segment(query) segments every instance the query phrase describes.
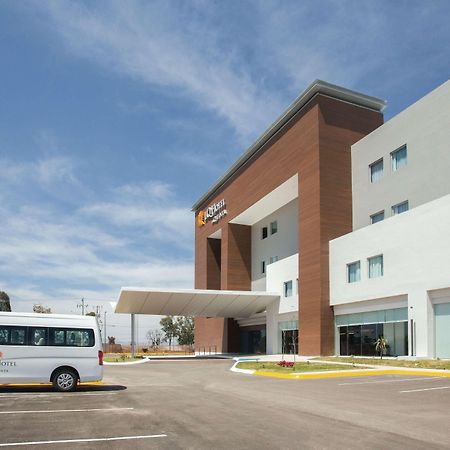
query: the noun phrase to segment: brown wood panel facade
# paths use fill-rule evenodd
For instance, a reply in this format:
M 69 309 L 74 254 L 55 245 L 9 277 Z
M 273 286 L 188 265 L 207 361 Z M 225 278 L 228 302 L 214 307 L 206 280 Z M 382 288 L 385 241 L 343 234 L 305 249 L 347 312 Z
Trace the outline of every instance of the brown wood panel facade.
M 217 290 L 221 289 L 221 245 L 222 241 L 219 239 L 207 238 L 206 250 L 207 254 L 206 257 L 206 266 L 207 270 L 206 279 L 207 284 L 205 288 L 210 289 Z
M 227 223 L 222 232 L 222 266 L 221 289 L 232 290 L 251 290 L 251 226 L 229 223 Z
M 298 174 L 299 268 L 299 353 L 306 355 L 320 354 L 325 355 L 334 353 L 334 335 L 333 312 L 329 304 L 328 241 L 351 231 L 352 215 L 351 206 L 351 145 L 383 123 L 383 114 L 325 96 L 319 95 L 313 99 L 249 162 L 239 170 L 205 207 L 224 198 L 227 204 L 228 215 L 216 224 L 209 222 L 202 227 L 196 227 L 195 252 L 195 288 L 206 288 L 209 284 L 211 259 L 208 255 L 207 246 L 208 236 L 222 228 L 221 263 L 221 289 L 250 290 L 251 262 L 251 227 L 228 223 L 232 219 L 294 175 Z M 200 344 L 207 336 L 200 329 L 195 338 Z M 218 326 L 217 333 L 227 333 Z

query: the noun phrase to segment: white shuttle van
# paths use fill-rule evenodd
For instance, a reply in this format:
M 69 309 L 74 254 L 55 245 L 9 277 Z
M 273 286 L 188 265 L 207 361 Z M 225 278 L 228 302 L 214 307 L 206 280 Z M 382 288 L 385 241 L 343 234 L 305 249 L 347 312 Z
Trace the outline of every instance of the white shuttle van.
M 87 382 L 98 381 L 103 378 L 103 355 L 101 337 L 96 317 L 88 316 L 0 312 L 0 384 L 41 383 L 52 382 L 55 389 L 59 391 L 71 391 L 76 389 L 78 382 Z

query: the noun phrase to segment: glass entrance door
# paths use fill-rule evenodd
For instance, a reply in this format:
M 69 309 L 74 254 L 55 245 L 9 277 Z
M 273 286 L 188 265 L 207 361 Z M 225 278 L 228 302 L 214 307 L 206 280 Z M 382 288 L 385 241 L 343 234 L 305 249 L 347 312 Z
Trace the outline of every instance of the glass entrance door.
M 298 330 L 282 330 L 282 353 L 285 354 L 297 354 L 298 352 Z

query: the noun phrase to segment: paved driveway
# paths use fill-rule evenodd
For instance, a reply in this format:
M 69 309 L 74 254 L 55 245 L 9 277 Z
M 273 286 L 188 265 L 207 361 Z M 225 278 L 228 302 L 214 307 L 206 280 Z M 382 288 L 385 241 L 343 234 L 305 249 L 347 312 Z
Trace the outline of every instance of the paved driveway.
M 126 449 L 130 448 L 199 449 L 345 449 L 349 448 L 390 449 L 448 449 L 450 445 L 450 379 L 407 376 L 356 377 L 313 380 L 281 380 L 230 373 L 231 361 L 218 360 L 204 361 L 160 361 L 131 366 L 106 366 L 105 371 L 105 386 L 83 389 L 75 393 L 59 394 L 44 388 L 0 388 L 0 445 L 24 443 L 15 448 L 38 448 L 66 449 L 91 448 Z

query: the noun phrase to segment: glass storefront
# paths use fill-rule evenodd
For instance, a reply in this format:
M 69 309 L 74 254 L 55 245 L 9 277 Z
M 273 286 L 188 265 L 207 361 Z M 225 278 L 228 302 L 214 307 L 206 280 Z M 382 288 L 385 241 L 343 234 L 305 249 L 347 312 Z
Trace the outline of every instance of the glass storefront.
M 375 347 L 376 340 L 382 336 L 388 341 L 387 356 L 403 356 L 408 354 L 407 308 L 397 308 L 395 309 L 336 316 L 336 323 L 339 336 L 339 354 L 343 356 L 351 355 L 360 356 L 373 356 L 377 354 Z

